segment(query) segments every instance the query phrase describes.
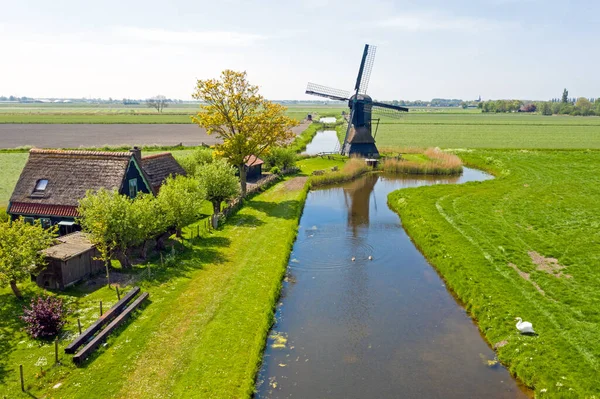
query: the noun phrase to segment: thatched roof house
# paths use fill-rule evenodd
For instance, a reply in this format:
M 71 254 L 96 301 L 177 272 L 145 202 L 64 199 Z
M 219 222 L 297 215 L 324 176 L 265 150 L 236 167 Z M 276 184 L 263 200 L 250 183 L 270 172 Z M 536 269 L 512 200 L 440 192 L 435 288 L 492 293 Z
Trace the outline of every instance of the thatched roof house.
M 8 211 L 12 218 L 23 217 L 31 219 L 41 219 L 43 226 L 59 225 L 62 235 L 78 229 L 74 224 L 75 218 L 79 216 L 77 210 L 79 200 L 84 197 L 87 191 L 103 188 L 117 190 L 122 194 L 134 197 L 139 192 L 156 194 L 161 183 L 167 176 L 185 173 L 181 167 L 170 154 L 151 155 L 144 160 L 141 156 L 141 149 L 135 148 L 127 152 L 79 151 L 32 149 L 29 154 L 29 158 L 23 170 L 10 199 Z

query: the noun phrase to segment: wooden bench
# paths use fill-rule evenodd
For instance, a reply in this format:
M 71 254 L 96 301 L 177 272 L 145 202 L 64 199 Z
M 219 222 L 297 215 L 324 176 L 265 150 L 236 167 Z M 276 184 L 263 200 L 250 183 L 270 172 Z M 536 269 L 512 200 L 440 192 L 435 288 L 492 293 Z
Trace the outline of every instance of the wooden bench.
M 140 291 L 140 287 L 135 287 L 128 292 L 125 296 L 112 307 L 87 329 L 67 346 L 65 349 L 65 353 L 70 354 L 75 353 L 78 348 L 85 343 L 92 337 L 106 324 L 115 317 L 119 315 L 127 305 Z
M 149 293 L 146 292 L 142 294 L 118 316 L 103 330 L 85 346 L 73 357 L 73 361 L 79 366 L 101 343 L 105 341 L 109 334 L 117 328 L 130 317 L 134 310 L 135 310 L 140 306 L 143 301 L 149 297 Z

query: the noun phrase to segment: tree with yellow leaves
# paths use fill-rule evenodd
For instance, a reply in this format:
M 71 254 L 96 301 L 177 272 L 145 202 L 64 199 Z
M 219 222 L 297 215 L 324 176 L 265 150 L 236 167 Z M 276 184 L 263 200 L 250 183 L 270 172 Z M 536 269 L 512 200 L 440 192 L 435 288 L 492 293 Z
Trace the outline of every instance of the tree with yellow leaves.
M 246 195 L 246 175 L 245 164 L 252 154 L 257 158 L 268 152 L 271 147 L 287 143 L 294 135 L 291 129 L 298 123 L 284 114 L 286 107 L 269 101 L 258 93 L 258 86 L 251 85 L 247 80 L 247 72 L 238 72 L 230 70 L 226 70 L 221 73 L 220 79 L 198 80 L 193 97 L 205 103 L 200 106 L 201 110 L 192 120 L 200 126 L 206 129 L 208 134 L 216 133 L 224 142 L 216 146 L 216 154 L 225 158 L 239 169 L 242 195 Z

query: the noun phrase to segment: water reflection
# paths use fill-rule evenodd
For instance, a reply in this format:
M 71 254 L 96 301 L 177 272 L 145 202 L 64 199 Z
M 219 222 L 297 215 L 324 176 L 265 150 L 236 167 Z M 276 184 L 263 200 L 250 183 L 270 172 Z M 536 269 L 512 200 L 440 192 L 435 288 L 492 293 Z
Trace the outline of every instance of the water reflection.
M 499 366 L 489 367 L 486 361 L 494 358 L 494 354 L 482 339 L 476 327 L 446 289 L 443 282 L 414 246 L 401 227 L 399 217 L 387 208 L 387 194 L 395 189 L 428 184 L 456 183 L 491 178 L 478 171 L 467 169 L 461 177 L 437 179 L 411 179 L 382 175 L 371 175 L 345 185 L 309 193 L 288 269 L 288 282 L 284 283 L 283 296 L 276 316 L 277 320 L 266 350 L 258 380 L 256 396 L 266 398 L 397 398 L 453 398 L 476 397 L 503 398 L 526 397 L 507 371 Z M 287 338 L 285 345 L 275 345 L 275 336 Z

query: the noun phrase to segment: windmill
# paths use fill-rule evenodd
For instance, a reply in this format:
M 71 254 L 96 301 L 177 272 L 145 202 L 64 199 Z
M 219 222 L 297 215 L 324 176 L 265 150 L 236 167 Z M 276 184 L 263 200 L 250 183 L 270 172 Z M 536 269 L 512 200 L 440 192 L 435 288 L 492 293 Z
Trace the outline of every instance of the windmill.
M 401 111 L 408 112 L 408 108 L 373 101 L 366 93 L 377 47 L 366 44 L 363 53 L 353 95 L 349 92 L 312 83 L 308 83 L 306 93 L 313 95 L 341 101 L 348 101 L 350 112 L 346 134 L 341 149 L 341 154 L 349 156 L 354 155 L 369 158 L 377 158 L 379 155 L 372 130 L 372 113 L 393 117 L 399 117 Z M 377 121 L 376 134 L 380 119 L 374 119 Z

